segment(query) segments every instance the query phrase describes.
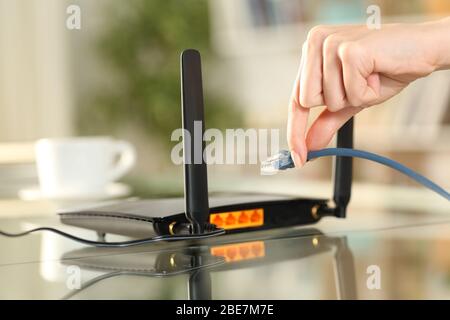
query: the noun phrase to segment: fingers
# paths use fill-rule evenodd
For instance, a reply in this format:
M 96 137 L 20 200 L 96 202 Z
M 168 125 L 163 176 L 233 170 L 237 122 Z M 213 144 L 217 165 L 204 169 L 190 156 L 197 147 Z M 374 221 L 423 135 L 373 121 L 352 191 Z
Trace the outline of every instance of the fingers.
M 325 30 L 324 27 L 318 26 L 309 31 L 307 38 L 303 46 L 303 51 L 302 58 L 304 62 L 302 68 L 301 72 L 300 85 L 302 89 L 300 92 L 299 100 L 302 105 L 309 108 L 316 106 L 324 105 L 322 90 L 322 52 L 323 42 L 331 30 Z
M 289 103 L 288 110 L 287 138 L 290 151 L 296 167 L 301 167 L 306 162 L 307 152 L 305 137 L 308 119 L 309 110 L 301 106 L 299 102 L 300 80 L 302 67 L 304 62 L 302 53 L 302 58 L 297 76 Z
M 330 111 L 335 112 L 349 106 L 371 105 L 379 96 L 379 81 L 377 73 L 372 75 L 374 68 L 374 63 L 371 58 L 365 55 L 365 50 L 358 44 L 358 38 L 368 30 L 363 26 L 317 26 L 310 30 L 304 46 L 304 53 L 302 57 L 304 62 L 301 70 L 299 100 L 301 105 L 307 108 L 323 105 Z
M 302 48 L 302 56 L 299 71 L 294 86 L 289 105 L 287 135 L 289 147 L 296 167 L 301 167 L 306 162 L 307 152 L 306 142 L 305 138 L 308 121 L 309 110 L 303 106 L 313 107 L 324 104 L 322 85 L 322 54 L 323 42 L 327 36 L 334 32 L 340 27 L 327 27 L 319 26 L 314 28 L 309 32 L 308 37 Z
M 364 26 L 317 26 L 310 31 L 302 49 L 302 57 L 299 71 L 289 105 L 288 128 L 288 143 L 296 166 L 301 167 L 307 159 L 307 151 L 323 148 L 330 142 L 336 132 L 345 122 L 362 109 L 363 106 L 369 106 L 379 101 L 381 77 L 375 72 L 375 63 L 358 41 L 364 33 L 368 32 Z M 324 105 L 328 108 L 320 114 L 309 130 L 305 138 L 309 112 L 309 108 Z
M 316 26 L 309 31 L 307 38 L 304 44 L 303 55 L 304 63 L 301 71 L 300 86 L 301 87 L 299 100 L 302 106 L 309 108 L 317 106 L 325 105 L 323 91 L 323 51 L 324 43 L 328 37 L 346 26 Z
M 338 55 L 338 49 L 341 41 L 338 35 L 334 34 L 326 38 L 323 47 L 323 77 L 322 81 L 324 101 L 329 111 L 335 112 L 345 107 L 346 103 L 346 95 L 342 73 L 342 65 Z
M 338 54 L 342 65 L 342 75 L 346 96 L 349 104 L 353 106 L 370 105 L 374 103 L 378 99 L 380 92 L 380 79 L 378 73 L 372 73 L 374 69 L 374 62 L 368 57 L 364 57 L 364 50 L 358 45 L 351 42 L 341 44 L 338 50 Z
M 321 149 L 325 147 L 329 144 L 333 137 L 341 126 L 345 124 L 350 118 L 363 109 L 362 107 L 346 107 L 336 112 L 332 112 L 328 110 L 324 110 L 314 122 L 310 128 L 307 135 L 306 141 L 306 145 L 308 150 L 316 150 Z

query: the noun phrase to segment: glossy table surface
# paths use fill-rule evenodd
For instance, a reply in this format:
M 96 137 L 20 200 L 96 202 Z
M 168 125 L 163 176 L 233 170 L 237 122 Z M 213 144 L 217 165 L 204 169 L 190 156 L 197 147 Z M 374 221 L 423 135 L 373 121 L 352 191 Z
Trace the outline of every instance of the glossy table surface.
M 196 243 L 188 242 L 166 243 L 117 249 L 87 247 L 50 233 L 41 233 L 19 238 L 0 237 L 0 299 L 450 299 L 450 213 L 437 212 L 386 210 L 372 212 L 350 208 L 347 219 L 325 218 L 315 225 L 225 236 Z M 40 226 L 53 226 L 86 238 L 95 239 L 95 232 L 62 225 L 55 215 L 37 216 L 25 218 L 11 217 L 0 219 L 1 230 L 14 232 Z M 108 235 L 107 240 L 116 240 L 120 238 Z

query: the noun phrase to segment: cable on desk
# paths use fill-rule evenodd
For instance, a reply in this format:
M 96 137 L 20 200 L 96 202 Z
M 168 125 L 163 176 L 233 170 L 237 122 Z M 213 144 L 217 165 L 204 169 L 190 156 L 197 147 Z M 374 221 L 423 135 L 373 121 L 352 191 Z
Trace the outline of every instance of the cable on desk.
M 32 233 L 40 232 L 44 231 L 51 232 L 72 240 L 80 243 L 97 247 L 128 247 L 153 243 L 164 241 L 196 240 L 208 238 L 226 233 L 224 229 L 219 229 L 207 232 L 201 234 L 179 235 L 162 235 L 149 238 L 117 242 L 108 242 L 94 241 L 78 237 L 68 233 L 62 231 L 58 229 L 47 227 L 40 227 L 23 232 L 19 233 L 8 233 L 0 230 L 0 235 L 11 237 L 19 237 L 28 235 Z

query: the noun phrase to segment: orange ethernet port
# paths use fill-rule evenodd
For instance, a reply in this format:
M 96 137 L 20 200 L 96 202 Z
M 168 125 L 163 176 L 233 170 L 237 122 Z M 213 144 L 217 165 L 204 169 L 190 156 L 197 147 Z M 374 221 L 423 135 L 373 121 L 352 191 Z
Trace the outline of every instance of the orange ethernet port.
M 224 222 L 220 215 L 217 215 L 213 218 L 215 219 L 211 219 L 211 223 L 215 224 L 218 227 L 222 227 L 224 223 Z
M 261 207 L 257 209 L 253 209 L 247 210 L 217 213 L 210 214 L 210 218 L 209 219 L 210 223 L 214 224 L 218 227 L 223 228 L 227 230 L 232 229 L 239 229 L 257 227 L 264 225 L 264 211 Z
M 247 223 L 249 221 L 249 217 L 245 211 L 242 211 L 239 217 L 238 222 L 242 224 L 245 223 Z
M 234 214 L 230 213 L 227 216 L 226 221 L 225 219 L 226 225 L 234 225 L 236 222 L 236 218 L 232 215 Z
M 254 210 L 250 218 L 250 219 L 252 222 L 256 222 L 259 221 L 260 217 L 260 215 L 258 211 L 259 210 Z

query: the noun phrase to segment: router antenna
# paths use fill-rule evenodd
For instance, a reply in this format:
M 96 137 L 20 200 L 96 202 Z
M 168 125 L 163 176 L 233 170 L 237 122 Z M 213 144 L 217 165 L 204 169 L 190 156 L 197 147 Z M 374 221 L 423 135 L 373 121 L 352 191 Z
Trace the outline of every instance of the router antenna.
M 209 216 L 208 188 L 207 179 L 207 168 L 203 158 L 204 144 L 203 138 L 204 128 L 204 112 L 200 53 L 194 49 L 189 49 L 182 52 L 181 57 L 181 83 L 183 131 L 184 177 L 185 209 L 185 213 L 193 228 L 192 232 L 197 234 L 204 232 L 204 228 Z M 189 137 L 185 137 L 188 133 Z
M 334 169 L 334 192 L 333 199 L 336 206 L 335 211 L 335 216 L 341 218 L 345 218 L 346 214 L 346 209 L 351 197 L 352 177 L 352 157 L 343 157 L 337 156 L 335 160 Z M 337 148 L 353 148 L 353 116 L 338 130 L 337 137 Z

